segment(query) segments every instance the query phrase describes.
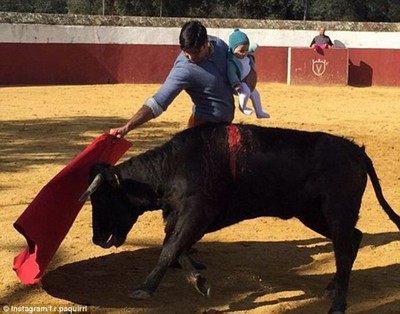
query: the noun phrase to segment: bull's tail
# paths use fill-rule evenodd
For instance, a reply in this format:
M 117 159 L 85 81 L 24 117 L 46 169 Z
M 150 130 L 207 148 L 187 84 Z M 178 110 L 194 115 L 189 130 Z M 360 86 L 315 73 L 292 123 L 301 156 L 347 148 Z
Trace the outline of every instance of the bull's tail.
M 365 162 L 367 167 L 367 171 L 369 176 L 377 198 L 379 203 L 384 210 L 387 214 L 390 219 L 394 222 L 399 229 L 400 231 L 400 217 L 391 207 L 384 197 L 380 183 L 374 167 L 372 161 L 366 153 L 367 152 L 363 151 L 364 159 Z

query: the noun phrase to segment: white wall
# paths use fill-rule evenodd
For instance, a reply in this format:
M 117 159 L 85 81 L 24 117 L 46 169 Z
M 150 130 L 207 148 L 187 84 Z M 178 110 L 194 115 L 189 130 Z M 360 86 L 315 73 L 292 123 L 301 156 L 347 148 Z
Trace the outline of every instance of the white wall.
M 333 42 L 338 41 L 348 48 L 381 48 L 400 49 L 400 32 L 362 32 L 340 31 L 326 31 L 326 35 L 330 37 Z M 288 30 L 266 29 L 241 29 L 246 32 L 251 41 L 255 41 L 261 46 L 287 46 L 296 47 L 309 46 L 314 36 L 318 35 L 318 31 L 300 30 Z M 214 34 L 226 40 L 232 31 L 231 29 L 210 29 L 208 33 Z
M 28 24 L 9 24 L 5 23 L 0 25 L 0 42 L 7 43 L 92 43 L 115 44 L 152 44 L 157 45 L 174 44 L 178 44 L 178 39 L 180 28 L 138 27 L 108 26 L 82 26 L 60 25 Z M 347 48 L 381 48 L 400 49 L 400 32 L 362 32 L 340 31 L 327 31 L 326 33 L 333 41 L 338 40 Z M 253 29 L 241 29 L 247 33 L 252 42 L 256 42 L 261 46 L 274 46 L 279 47 L 283 46 L 296 47 L 308 46 L 314 36 L 318 34 L 316 31 L 302 30 Z M 219 36 L 226 41 L 233 29 L 219 28 L 211 28 L 207 30 L 209 34 Z

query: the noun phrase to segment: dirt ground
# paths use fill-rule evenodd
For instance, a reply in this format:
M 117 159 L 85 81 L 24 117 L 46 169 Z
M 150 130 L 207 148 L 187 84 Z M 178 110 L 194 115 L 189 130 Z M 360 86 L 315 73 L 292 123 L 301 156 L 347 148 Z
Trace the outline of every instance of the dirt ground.
M 335 270 L 331 243 L 306 228 L 296 220 L 283 221 L 271 218 L 253 219 L 205 236 L 196 246 L 195 258 L 209 266 L 203 273 L 212 285 L 212 297 L 201 297 L 185 280 L 180 270 L 170 269 L 154 297 L 145 301 L 135 301 L 127 297 L 131 290 L 139 285 L 155 264 L 163 237 L 163 226 L 160 211 L 143 215 L 137 223 L 122 248 L 104 250 L 91 243 L 91 215 L 89 203 L 84 206 L 72 228 L 49 266 L 41 284 L 31 287 L 21 286 L 12 268 L 13 259 L 25 246 L 25 239 L 11 226 L 44 185 L 93 139 L 113 126 L 119 126 L 141 105 L 142 101 L 158 89 L 158 85 L 99 85 L 93 86 L 0 87 L 0 227 L 0 313 L 3 306 L 42 306 L 42 312 L 56 306 L 71 312 L 114 313 L 283 313 L 326 313 L 331 302 L 323 297 L 324 289 Z M 263 98 L 263 105 L 272 116 L 269 120 L 257 120 L 254 116 L 246 117 L 237 111 L 235 121 L 266 126 L 324 131 L 348 137 L 366 146 L 367 152 L 373 160 L 386 197 L 394 209 L 400 212 L 400 88 L 376 88 L 287 86 L 278 84 L 259 84 L 258 88 Z M 400 313 L 400 233 L 380 208 L 369 183 L 364 196 L 358 227 L 365 233 L 360 251 L 354 266 L 348 298 L 348 313 Z M 123 159 L 136 155 L 166 141 L 171 135 L 185 128 L 191 107 L 187 96 L 182 94 L 162 116 L 126 136 L 134 145 Z

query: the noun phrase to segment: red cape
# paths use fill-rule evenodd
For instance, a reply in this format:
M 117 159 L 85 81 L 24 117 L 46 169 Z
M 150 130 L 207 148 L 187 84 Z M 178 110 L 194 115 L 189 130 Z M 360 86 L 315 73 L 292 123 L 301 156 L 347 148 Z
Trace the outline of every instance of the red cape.
M 104 134 L 92 142 L 87 148 L 76 157 L 43 188 L 13 225 L 26 238 L 28 246 L 18 255 L 14 259 L 13 267 L 21 282 L 25 284 L 33 284 L 37 283 L 68 232 L 83 205 L 78 199 L 88 187 L 89 169 L 95 162 L 105 162 L 114 165 L 129 148 L 132 144 L 124 139 L 117 139 L 114 135 Z

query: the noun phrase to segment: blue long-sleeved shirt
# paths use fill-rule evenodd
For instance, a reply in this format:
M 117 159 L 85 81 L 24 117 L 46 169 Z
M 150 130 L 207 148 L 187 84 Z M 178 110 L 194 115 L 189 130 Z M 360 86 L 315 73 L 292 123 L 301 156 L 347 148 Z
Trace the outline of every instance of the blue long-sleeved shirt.
M 146 100 L 145 105 L 149 106 L 156 117 L 165 111 L 179 93 L 184 90 L 188 93 L 193 103 L 193 111 L 196 117 L 215 122 L 232 122 L 234 115 L 234 101 L 231 87 L 228 80 L 227 73 L 227 56 L 228 48 L 225 42 L 216 37 L 209 36 L 209 41 L 212 46 L 212 52 L 209 58 L 197 63 L 190 62 L 182 52 L 178 55 L 174 65 L 164 83 L 154 96 Z

